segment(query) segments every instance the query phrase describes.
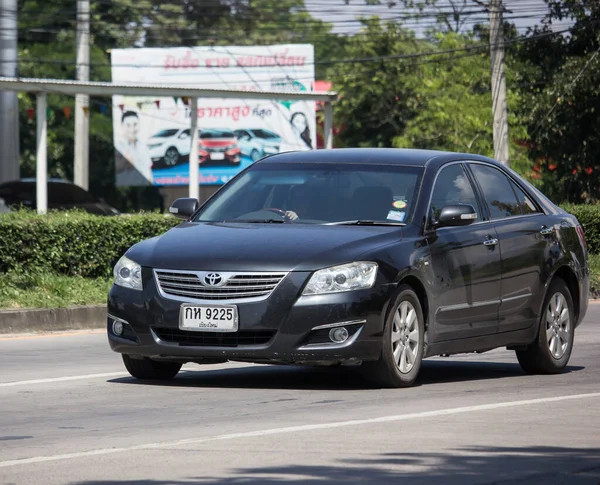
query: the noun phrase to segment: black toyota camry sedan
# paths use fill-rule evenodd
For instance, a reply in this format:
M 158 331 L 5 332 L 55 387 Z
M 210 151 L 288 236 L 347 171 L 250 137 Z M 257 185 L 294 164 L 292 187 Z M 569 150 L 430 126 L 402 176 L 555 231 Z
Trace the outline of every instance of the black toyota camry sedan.
M 557 207 L 529 183 L 494 160 L 475 155 L 430 151 L 386 149 L 340 149 L 274 154 L 248 167 L 200 207 L 195 199 L 178 199 L 169 210 L 183 222 L 163 235 L 136 244 L 117 262 L 108 301 L 108 336 L 111 348 L 122 355 L 127 371 L 141 379 L 172 379 L 186 362 L 203 364 L 233 361 L 280 364 L 357 365 L 382 386 L 399 387 L 413 385 L 424 358 L 437 355 L 485 351 L 500 347 L 515 351 L 524 372 L 552 374 L 564 369 L 571 355 L 576 328 L 586 314 L 589 286 L 587 251 L 583 231 L 576 218 Z

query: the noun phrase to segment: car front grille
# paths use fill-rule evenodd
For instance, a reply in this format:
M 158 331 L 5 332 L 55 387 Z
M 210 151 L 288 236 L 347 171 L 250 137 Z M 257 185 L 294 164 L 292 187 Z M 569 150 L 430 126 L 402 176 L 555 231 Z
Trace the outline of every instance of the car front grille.
M 261 345 L 267 344 L 275 335 L 275 331 L 270 330 L 258 331 L 242 331 L 227 333 L 186 331 L 175 328 L 152 327 L 154 331 L 159 338 L 165 342 L 176 343 L 182 346 L 204 346 L 231 347 Z
M 286 275 L 286 273 L 219 273 L 224 283 L 219 286 L 209 286 L 203 281 L 204 275 L 216 273 L 155 270 L 156 280 L 160 289 L 165 295 L 187 300 L 229 300 L 262 299 L 268 297 Z

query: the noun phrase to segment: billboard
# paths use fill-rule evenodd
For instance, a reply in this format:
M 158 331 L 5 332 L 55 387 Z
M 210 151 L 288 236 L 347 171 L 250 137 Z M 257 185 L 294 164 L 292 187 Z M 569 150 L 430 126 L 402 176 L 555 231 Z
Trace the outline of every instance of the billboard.
M 202 185 L 219 185 L 225 183 L 242 169 L 266 155 L 286 151 L 315 149 L 317 144 L 315 101 L 279 101 L 224 98 L 198 98 L 198 113 L 191 113 L 189 98 L 158 98 L 113 96 L 113 127 L 115 151 L 116 183 L 121 186 L 167 185 L 187 185 L 189 181 L 189 155 L 191 147 L 191 116 L 197 116 L 199 131 L 199 180 Z M 314 84 L 314 50 L 312 45 L 294 44 L 290 45 L 255 46 L 113 49 L 111 59 L 112 81 L 116 83 L 164 84 L 193 86 L 201 88 L 264 91 L 311 91 Z

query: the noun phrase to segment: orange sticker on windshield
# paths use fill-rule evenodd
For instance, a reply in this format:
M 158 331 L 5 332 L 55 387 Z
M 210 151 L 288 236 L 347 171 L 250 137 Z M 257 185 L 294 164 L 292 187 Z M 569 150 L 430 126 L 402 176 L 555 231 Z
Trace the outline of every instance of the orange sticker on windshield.
M 396 208 L 401 209 L 406 207 L 407 205 L 408 204 L 404 201 L 400 200 L 393 202 L 393 207 Z

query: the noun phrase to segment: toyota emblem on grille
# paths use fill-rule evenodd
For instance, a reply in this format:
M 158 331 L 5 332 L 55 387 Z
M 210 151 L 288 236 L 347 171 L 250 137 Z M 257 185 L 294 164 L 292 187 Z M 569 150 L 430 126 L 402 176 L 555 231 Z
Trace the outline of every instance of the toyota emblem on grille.
M 205 286 L 219 286 L 221 283 L 223 279 L 221 275 L 217 273 L 208 273 L 204 278 L 204 282 Z

